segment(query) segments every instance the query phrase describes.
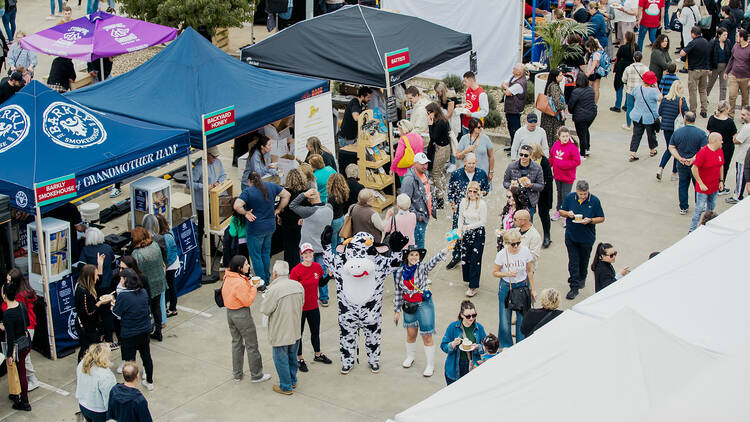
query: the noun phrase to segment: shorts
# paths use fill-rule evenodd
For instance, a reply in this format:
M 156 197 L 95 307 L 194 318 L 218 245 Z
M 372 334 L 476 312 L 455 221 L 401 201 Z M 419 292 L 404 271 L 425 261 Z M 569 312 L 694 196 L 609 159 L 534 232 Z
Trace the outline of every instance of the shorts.
M 588 76 L 589 81 L 593 82 L 597 80 L 602 78 L 603 77 L 596 72 L 593 72 L 592 74 Z
M 416 313 L 410 314 L 402 311 L 403 315 L 403 327 L 419 327 L 419 334 L 421 335 L 436 334 L 435 325 L 435 317 L 434 304 L 431 298 L 420 302 Z

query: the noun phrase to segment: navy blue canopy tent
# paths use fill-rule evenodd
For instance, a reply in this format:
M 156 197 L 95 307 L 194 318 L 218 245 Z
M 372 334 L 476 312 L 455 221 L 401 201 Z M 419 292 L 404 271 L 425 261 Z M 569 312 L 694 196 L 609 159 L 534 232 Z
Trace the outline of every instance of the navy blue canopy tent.
M 172 127 L 189 129 L 192 146 L 203 149 L 202 138 L 201 115 L 231 106 L 235 106 L 235 126 L 207 136 L 207 146 L 213 146 L 232 139 L 270 123 L 293 114 L 295 102 L 313 95 L 328 91 L 328 81 L 280 73 L 248 66 L 213 45 L 191 28 L 187 28 L 180 36 L 162 51 L 140 66 L 127 73 L 94 85 L 67 93 L 67 97 L 94 109 Z
M 9 195 L 11 207 L 33 214 L 35 210 L 34 183 L 41 183 L 74 174 L 76 187 L 70 199 L 81 196 L 185 156 L 189 148 L 188 132 L 164 127 L 140 121 L 93 111 L 66 98 L 36 81 L 32 82 L 5 102 L 0 109 L 0 193 Z M 46 212 L 67 202 L 62 201 L 41 206 L 41 212 Z

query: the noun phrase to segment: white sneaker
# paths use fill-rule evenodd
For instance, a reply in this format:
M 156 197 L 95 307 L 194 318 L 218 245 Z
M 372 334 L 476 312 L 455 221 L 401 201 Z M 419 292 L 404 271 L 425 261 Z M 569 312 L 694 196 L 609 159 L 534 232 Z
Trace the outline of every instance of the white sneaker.
M 154 384 L 152 383 L 148 383 L 146 379 L 143 379 L 142 381 L 142 385 L 149 391 L 153 391 L 154 389 Z
M 402 367 L 405 368 L 410 368 L 413 364 L 415 360 L 413 356 L 407 356 L 407 357 L 402 363 Z
M 627 124 L 623 124 L 621 127 L 623 130 L 630 131 L 631 129 Z
M 257 379 L 251 379 L 251 382 L 254 383 L 259 383 L 264 382 L 272 378 L 270 374 L 263 374 L 263 375 L 261 378 Z
M 124 362 L 121 362 L 118 367 L 116 371 L 118 372 L 116 373 L 122 374 L 123 370 Z
M 117 188 L 113 188 L 109 196 L 110 198 L 114 198 L 118 197 L 121 193 L 121 190 Z

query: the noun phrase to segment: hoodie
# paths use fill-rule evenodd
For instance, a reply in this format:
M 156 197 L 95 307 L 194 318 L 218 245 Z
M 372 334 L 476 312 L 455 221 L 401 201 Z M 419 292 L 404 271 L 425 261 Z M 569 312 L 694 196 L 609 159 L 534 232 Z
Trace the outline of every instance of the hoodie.
M 152 422 L 152 418 L 149 411 L 147 401 L 138 389 L 129 387 L 123 384 L 117 383 L 112 389 L 109 396 L 107 419 L 113 419 L 119 422 Z
M 550 151 L 550 156 L 549 160 L 552 167 L 554 179 L 561 182 L 572 184 L 576 179 L 576 169 L 581 163 L 581 157 L 577 146 L 571 141 L 563 145 L 559 140 L 555 142 Z

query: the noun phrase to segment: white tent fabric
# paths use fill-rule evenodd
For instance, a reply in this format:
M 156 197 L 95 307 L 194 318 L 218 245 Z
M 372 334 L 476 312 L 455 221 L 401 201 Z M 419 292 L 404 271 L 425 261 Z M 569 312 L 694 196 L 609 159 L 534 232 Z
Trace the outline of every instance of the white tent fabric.
M 674 337 L 628 308 L 609 319 L 597 321 L 567 311 L 530 337 L 429 398 L 396 416 L 397 422 L 445 420 L 458 420 L 466 417 L 466 404 L 471 403 L 473 417 L 484 415 L 501 415 L 502 419 L 533 421 L 600 421 L 604 416 L 611 421 L 626 421 L 641 420 L 655 405 L 664 401 L 670 393 L 688 381 L 697 370 L 715 359 L 711 353 Z
M 460 32 L 471 34 L 473 47 L 477 52 L 478 69 L 477 78 L 481 84 L 499 85 L 511 76 L 513 65 L 519 62 L 520 48 L 521 1 L 505 1 L 500 7 L 494 0 L 383 0 L 383 8 L 418 17 Z M 425 77 L 442 78 L 449 74 L 461 76 L 469 69 L 469 52 L 424 73 Z
M 709 227 L 722 228 L 735 231 L 740 232 L 750 229 L 750 195 L 737 204 L 731 207 L 707 223 Z
M 643 420 L 650 422 L 676 421 L 685 422 L 698 422 L 711 421 L 734 422 L 747 421 L 750 413 L 750 404 L 747 400 L 747 393 L 750 389 L 750 362 L 748 358 L 750 354 L 750 344 L 747 344 L 737 350 L 696 372 L 696 376 L 662 405 Z
M 648 319 L 673 334 L 691 343 L 718 353 L 725 353 L 750 339 L 750 313 L 741 311 L 748 304 L 745 300 L 750 294 L 750 286 L 748 274 L 748 251 L 750 247 L 750 229 L 735 235 L 723 229 L 703 227 L 629 275 L 612 286 L 576 305 L 573 310 L 590 317 L 601 318 L 609 317 L 625 307 L 631 307 Z

